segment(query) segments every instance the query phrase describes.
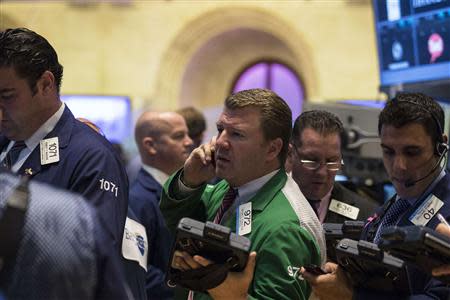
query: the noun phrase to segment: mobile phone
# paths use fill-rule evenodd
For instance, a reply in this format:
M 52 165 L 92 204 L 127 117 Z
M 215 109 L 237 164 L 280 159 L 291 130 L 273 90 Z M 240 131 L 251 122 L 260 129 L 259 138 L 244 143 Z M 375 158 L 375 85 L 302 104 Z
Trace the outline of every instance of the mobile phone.
M 326 274 L 326 273 L 323 269 L 316 265 L 312 264 L 308 264 L 304 266 L 303 267 L 307 272 L 312 274 L 316 276 Z

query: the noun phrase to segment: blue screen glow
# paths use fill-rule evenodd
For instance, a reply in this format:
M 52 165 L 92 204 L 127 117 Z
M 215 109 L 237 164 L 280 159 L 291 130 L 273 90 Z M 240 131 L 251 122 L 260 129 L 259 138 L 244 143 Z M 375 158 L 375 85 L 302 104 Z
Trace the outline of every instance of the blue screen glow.
M 129 97 L 123 96 L 77 95 L 62 95 L 61 99 L 70 109 L 76 118 L 82 117 L 87 119 L 99 127 L 102 131 L 107 139 L 113 142 L 120 143 L 131 134 L 131 110 Z
M 373 0 L 378 50 L 380 77 L 381 86 L 387 86 L 450 79 L 450 0 L 429 1 L 409 0 Z

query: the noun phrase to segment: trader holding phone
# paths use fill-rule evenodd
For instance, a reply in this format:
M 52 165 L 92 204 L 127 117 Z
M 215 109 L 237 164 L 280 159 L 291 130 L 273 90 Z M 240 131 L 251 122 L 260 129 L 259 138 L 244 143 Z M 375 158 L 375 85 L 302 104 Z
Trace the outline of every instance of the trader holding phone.
M 399 93 L 395 98 L 388 102 L 380 114 L 378 125 L 385 168 L 398 194 L 385 203 L 367 223 L 360 239 L 378 243 L 384 228 L 395 225 L 400 226 L 417 225 L 424 226 L 434 229 L 439 224 L 438 213 L 449 219 L 450 215 L 450 177 L 444 170 L 443 160 L 448 150 L 447 137 L 444 133 L 444 113 L 441 107 L 432 98 L 420 93 Z M 382 292 L 375 290 L 351 286 L 342 268 L 332 263 L 326 263 L 325 270 L 329 274 L 316 276 L 302 269 L 303 277 L 311 283 L 314 292 L 322 299 L 403 299 L 412 297 L 416 299 L 447 299 L 450 295 L 450 289 L 443 283 L 433 278 L 411 264 L 407 264 L 405 285 L 395 285 L 395 290 Z
M 252 280 L 252 265 L 255 260 L 255 253 L 249 256 L 249 266 L 242 272 L 230 272 L 224 282 L 206 294 L 195 292 L 195 299 L 282 299 L 308 299 L 310 292 L 310 285 L 298 278 L 298 272 L 301 266 L 308 264 L 320 265 L 325 259 L 325 245 L 319 220 L 293 180 L 287 176 L 284 169 L 291 129 L 292 120 L 290 108 L 280 97 L 271 91 L 260 89 L 253 89 L 239 92 L 228 97 L 225 101 L 225 107 L 217 122 L 217 137 L 195 149 L 185 163 L 183 168 L 174 174 L 165 185 L 161 203 L 161 208 L 169 229 L 174 230 L 182 217 L 188 217 L 201 221 L 213 221 L 228 227 L 239 235 L 245 236 L 252 241 L 251 251 L 257 251 L 256 264 Z M 172 266 L 185 270 L 200 268 L 212 263 L 199 256 L 192 257 L 183 252 L 175 257 Z M 214 186 L 205 183 L 215 177 L 224 179 Z

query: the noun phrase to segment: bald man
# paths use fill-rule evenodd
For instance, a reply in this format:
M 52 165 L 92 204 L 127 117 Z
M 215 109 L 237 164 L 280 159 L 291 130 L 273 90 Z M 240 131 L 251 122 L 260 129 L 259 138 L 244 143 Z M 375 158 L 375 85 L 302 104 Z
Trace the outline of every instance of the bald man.
M 190 152 L 192 141 L 188 135 L 188 129 L 183 117 L 176 112 L 144 112 L 137 121 L 135 129 L 135 139 L 143 165 L 130 189 L 129 206 L 137 217 L 139 222 L 145 226 L 148 242 L 148 254 L 146 282 L 147 299 L 171 299 L 173 295 L 172 291 L 165 285 L 164 278 L 169 258 L 171 242 L 170 236 L 159 208 L 162 186 L 171 174 L 182 167 Z

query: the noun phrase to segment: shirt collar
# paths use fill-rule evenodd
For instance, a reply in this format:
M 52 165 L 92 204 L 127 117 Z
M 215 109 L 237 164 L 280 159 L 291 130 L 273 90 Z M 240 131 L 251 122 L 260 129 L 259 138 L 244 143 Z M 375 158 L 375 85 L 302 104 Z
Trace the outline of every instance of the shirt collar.
M 278 169 L 276 170 L 271 172 L 263 176 L 253 180 L 237 188 L 238 192 L 238 195 L 239 203 L 245 203 L 253 197 L 261 188 L 263 186 L 280 170 Z
M 160 170 L 145 164 L 142 164 L 142 168 L 149 174 L 154 177 L 154 178 L 162 187 L 169 177 L 169 175 L 165 173 Z
M 42 125 L 41 126 L 31 137 L 24 141 L 28 149 L 33 150 L 40 142 L 43 139 L 56 127 L 56 125 L 60 119 L 64 111 L 65 106 L 64 102 L 61 102 L 61 104 L 58 110 Z

